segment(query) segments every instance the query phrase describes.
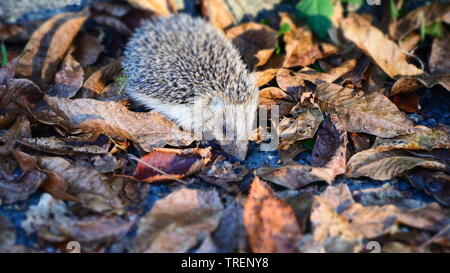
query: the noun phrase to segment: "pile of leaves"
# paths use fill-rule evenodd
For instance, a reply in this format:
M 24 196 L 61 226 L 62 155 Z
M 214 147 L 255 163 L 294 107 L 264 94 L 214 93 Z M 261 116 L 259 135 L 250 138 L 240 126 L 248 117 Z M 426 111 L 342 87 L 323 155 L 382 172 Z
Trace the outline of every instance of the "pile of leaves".
M 419 92 L 424 89 L 450 89 L 450 64 L 448 60 L 450 5 L 438 3 L 423 6 L 399 16 L 380 16 L 354 13 L 339 1 L 328 1 L 333 11 L 326 14 L 330 23 L 327 33 L 317 33 L 314 9 L 303 0 L 292 14 L 280 13 L 276 21 L 237 23 L 222 0 L 200 0 L 199 12 L 240 50 L 243 60 L 255 74 L 260 92 L 260 109 L 279 112 L 281 120 L 271 120 L 271 125 L 259 124 L 251 139 L 260 149 L 276 136 L 280 158 L 276 166 L 265 166 L 252 170 L 243 162 L 230 161 L 219 152 L 198 142 L 191 133 L 183 131 L 158 113 L 138 111 L 123 92 L 125 79 L 120 65 L 123 49 L 133 31 L 144 20 L 178 12 L 172 1 L 158 0 L 131 0 L 125 1 L 94 2 L 82 12 L 58 14 L 30 31 L 30 26 L 0 24 L 3 63 L 0 72 L 0 212 L 26 210 L 19 228 L 38 239 L 29 245 L 18 244 L 16 227 L 0 213 L 0 252 L 19 252 L 68 251 L 67 242 L 78 241 L 83 252 L 369 252 L 374 241 L 386 252 L 450 252 L 450 167 L 450 127 L 441 124 L 432 128 L 418 125 L 411 117 L 420 111 Z M 345 182 L 357 179 L 361 182 L 405 180 L 430 197 L 431 202 L 418 201 L 411 192 L 399 190 L 387 182 L 380 187 L 352 190 Z M 298 157 L 303 153 L 313 153 L 309 164 L 300 164 Z M 426 57 L 416 55 L 415 50 L 430 42 Z M 437 24 L 443 36 L 423 29 Z M 382 5 L 381 10 L 397 10 Z M 29 202 L 36 195 L 38 202 Z

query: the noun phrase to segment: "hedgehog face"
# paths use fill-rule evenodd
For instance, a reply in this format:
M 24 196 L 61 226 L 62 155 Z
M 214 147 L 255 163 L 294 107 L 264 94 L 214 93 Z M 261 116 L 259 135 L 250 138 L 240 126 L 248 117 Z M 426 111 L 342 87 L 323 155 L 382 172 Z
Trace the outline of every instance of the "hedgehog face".
M 257 105 L 257 96 L 253 96 L 247 103 L 235 104 L 228 103 L 224 100 L 216 97 L 212 98 L 208 108 L 211 115 L 210 122 L 205 123 L 206 129 L 212 133 L 212 137 L 218 142 L 224 151 L 242 160 L 244 160 L 246 156 L 248 145 L 248 140 L 253 129 L 256 115 Z

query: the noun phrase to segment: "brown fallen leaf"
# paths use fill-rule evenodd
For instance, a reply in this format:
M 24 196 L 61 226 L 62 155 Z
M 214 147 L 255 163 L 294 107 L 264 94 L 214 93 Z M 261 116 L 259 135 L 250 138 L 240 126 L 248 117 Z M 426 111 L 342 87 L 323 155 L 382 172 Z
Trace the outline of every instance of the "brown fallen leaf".
M 371 25 L 369 21 L 362 16 L 355 14 L 350 14 L 349 16 L 341 21 L 340 27 L 343 31 L 343 35 L 349 40 L 356 44 L 365 54 L 372 58 L 375 63 L 382 68 L 384 72 L 393 78 L 404 76 L 412 76 L 424 74 L 422 70 L 413 65 L 408 63 L 406 59 L 407 55 L 402 51 L 396 43 L 390 40 L 378 29 Z
M 399 109 L 409 113 L 413 113 L 418 111 L 419 109 L 419 97 L 415 94 L 399 94 L 391 97 L 392 102 L 396 105 Z
M 76 166 L 65 159 L 60 157 L 55 157 L 39 156 L 37 158 L 40 169 L 55 173 L 60 177 L 68 184 L 67 193 L 72 196 L 85 207 L 97 212 L 117 211 L 120 212 L 123 208 L 122 202 L 110 187 L 105 176 L 103 176 L 95 170 L 89 168 Z
M 154 150 L 140 159 L 133 174 L 134 178 L 142 182 L 152 182 L 164 180 L 170 180 L 179 179 L 191 175 L 204 167 L 211 160 L 211 148 L 198 148 L 182 150 L 178 149 L 156 148 Z
M 345 173 L 347 144 L 348 144 L 347 133 L 345 129 L 337 117 L 337 115 L 331 115 L 326 119 L 325 119 L 317 133 L 317 138 L 313 148 L 311 165 L 313 166 L 329 168 L 333 171 L 334 175 L 339 175 Z
M 317 105 L 307 102 L 297 104 L 291 109 L 290 113 L 292 117 L 285 117 L 279 122 L 277 129 L 277 133 L 279 136 L 281 141 L 280 146 L 281 148 L 286 149 L 291 145 L 296 142 L 304 139 L 313 138 L 317 130 L 323 119 L 323 115 L 320 109 Z
M 128 0 L 129 3 L 135 7 L 138 8 L 151 11 L 158 15 L 165 16 L 171 15 L 170 14 L 169 6 L 168 4 L 168 0 Z
M 129 13 L 132 9 L 131 5 L 125 2 L 115 2 L 117 1 L 111 2 L 99 2 L 95 1 L 95 2 L 90 3 L 90 7 L 96 11 L 103 12 L 113 16 L 120 17 L 122 17 Z
M 286 13 L 280 13 L 281 20 L 280 21 L 280 27 L 286 24 L 290 26 L 290 31 L 284 34 L 283 37 L 285 44 L 286 55 L 282 67 L 289 68 L 300 66 L 307 66 L 313 64 L 316 60 L 321 59 L 333 54 L 337 54 L 337 49 L 333 46 L 329 44 L 321 44 L 315 43 L 312 33 L 310 30 L 304 27 L 297 27 L 290 16 Z
M 446 3 L 431 3 L 433 4 L 423 6 L 415 9 L 410 12 L 404 16 L 398 21 L 390 25 L 389 32 L 392 37 L 397 40 L 401 39 L 413 31 L 419 29 L 422 19 L 424 24 L 428 25 L 434 22 L 443 20 L 445 16 L 450 16 L 450 6 Z
M 234 21 L 234 17 L 228 9 L 223 0 L 201 0 L 200 3 L 201 7 L 202 15 L 206 17 L 213 26 L 220 30 L 223 30 L 232 25 Z
M 83 86 L 83 91 L 87 93 L 85 96 L 86 97 L 92 96 L 91 92 L 97 94 L 101 94 L 104 92 L 107 85 L 108 84 L 117 77 L 121 70 L 121 65 L 119 61 L 112 61 L 112 62 L 102 67 L 96 71 L 91 74 L 84 82 L 82 88 Z
M 423 168 L 416 168 L 406 173 L 406 177 L 409 181 L 414 187 L 422 190 L 436 199 L 437 201 L 445 206 L 450 206 L 450 175 L 443 172 L 436 172 L 432 170 L 428 170 Z
M 276 69 L 267 69 L 262 71 L 254 72 L 254 74 L 256 78 L 256 85 L 258 88 L 265 85 L 275 78 L 276 75 L 279 70 L 280 69 L 274 68 Z
M 51 83 L 61 61 L 71 45 L 73 40 L 89 15 L 87 11 L 83 11 L 78 13 L 65 13 L 59 14 L 53 17 L 40 26 L 33 34 L 19 58 L 16 72 L 18 76 L 31 79 L 41 87 L 46 87 Z
M 44 173 L 37 171 L 33 170 L 24 173 L 24 174 L 17 178 L 2 171 L 0 171 L 0 202 L 3 204 L 12 204 L 19 201 L 27 200 L 30 195 L 36 192 L 39 187 L 47 177 Z
M 104 49 L 102 45 L 98 39 L 88 34 L 84 33 L 79 33 L 77 37 L 76 37 L 74 41 L 75 49 L 72 55 L 79 62 L 83 68 L 89 66 L 93 64 L 99 59 L 100 53 L 104 51 Z M 95 2 L 98 3 L 100 2 Z
M 249 239 L 249 243 L 252 251 L 256 253 L 291 252 L 297 252 L 297 243 L 302 235 L 294 212 L 287 203 L 277 198 L 269 186 L 265 183 L 261 181 L 256 176 L 252 183 L 249 195 L 244 207 L 244 223 Z
M 84 71 L 81 65 L 75 60 L 71 54 L 70 54 L 65 57 L 62 63 L 60 70 L 56 72 L 55 77 L 54 83 L 51 84 L 47 92 L 49 95 L 54 96 L 66 98 L 70 98 L 74 97 L 83 84 L 84 76 Z
M 32 136 L 31 135 L 30 123 L 26 116 L 19 116 L 16 121 L 7 132 L 0 136 L 0 155 L 6 156 L 11 152 L 13 148 L 17 141 L 19 141 L 24 138 L 28 138 Z
M 372 147 L 381 150 L 399 149 L 416 150 L 425 150 L 430 151 L 434 149 L 450 149 L 450 130 L 449 126 L 444 125 L 440 125 L 434 128 L 430 128 L 423 126 L 415 126 L 414 134 L 404 135 L 392 138 L 385 138 L 377 137 Z
M 216 191 L 203 191 L 184 188 L 170 194 L 164 198 L 156 202 L 148 213 L 141 218 L 138 224 L 138 228 L 137 235 L 133 242 L 132 252 L 165 252 L 186 252 L 190 249 L 198 244 L 217 228 L 223 212 L 223 206 Z
M 96 23 L 100 25 L 105 26 L 114 30 L 120 34 L 126 37 L 130 37 L 133 33 L 133 32 L 130 27 L 129 27 L 121 20 L 120 19 L 113 16 L 107 15 L 97 15 L 92 18 Z
M 449 35 L 447 32 L 444 37 L 440 38 L 435 38 L 433 41 L 430 58 L 429 57 L 429 62 L 430 72 L 433 74 L 450 74 L 450 66 L 448 61 L 450 58 L 450 42 Z
M 357 153 L 351 157 L 347 164 L 346 176 L 354 178 L 364 176 L 377 180 L 389 180 L 401 174 L 406 171 L 419 166 L 437 170 L 448 171 L 448 167 L 444 162 L 432 158 L 415 156 L 407 151 L 396 149 L 390 150 L 386 150 L 382 148 L 374 148 Z
M 248 23 L 245 23 L 227 30 L 226 36 L 231 39 L 233 43 L 241 53 L 247 65 L 252 68 L 264 65 L 269 59 L 276 48 L 277 40 L 277 32 L 268 26 L 252 22 Z
M 92 251 L 96 248 L 110 244 L 124 237 L 134 223 L 131 221 L 124 220 L 117 216 L 105 215 L 92 215 L 82 216 L 74 215 L 63 201 L 55 199 L 47 194 L 43 194 L 38 204 L 31 206 L 26 215 L 27 217 L 21 224 L 25 231 L 29 234 L 37 233 L 38 238 L 49 243 L 66 243 L 73 240 L 80 242 L 83 246 L 82 252 L 88 252 Z
M 59 125 L 73 133 L 97 133 L 104 134 L 113 138 L 115 137 L 128 139 L 137 143 L 146 151 L 150 151 L 155 147 L 162 146 L 168 144 L 175 146 L 186 146 L 194 141 L 192 134 L 182 131 L 172 122 L 164 118 L 160 114 L 153 112 L 131 112 L 124 106 L 118 103 L 112 102 L 104 102 L 88 99 L 77 99 L 73 100 L 48 96 L 44 96 L 38 108 L 29 110 L 38 120 L 46 124 Z M 29 84 L 23 88 L 20 86 L 12 89 L 18 94 L 12 94 L 20 105 L 30 108 L 29 105 L 42 95 L 37 87 L 28 92 Z M 22 92 L 27 92 L 26 95 Z
M 319 83 L 314 92 L 322 111 L 331 113 L 335 112 L 347 131 L 352 132 L 359 132 L 371 134 L 381 137 L 389 138 L 405 134 L 410 134 L 414 132 L 412 121 L 403 113 L 385 96 L 374 92 L 367 94 L 361 93 L 349 88 L 342 87 L 339 85 L 327 83 Z
M 87 137 L 81 136 L 70 136 L 66 138 L 49 137 L 49 138 L 40 137 L 32 138 L 21 138 L 18 142 L 33 149 L 62 155 L 82 153 L 95 154 L 107 154 L 111 143 L 109 139 L 105 137 L 92 141 L 88 135 Z

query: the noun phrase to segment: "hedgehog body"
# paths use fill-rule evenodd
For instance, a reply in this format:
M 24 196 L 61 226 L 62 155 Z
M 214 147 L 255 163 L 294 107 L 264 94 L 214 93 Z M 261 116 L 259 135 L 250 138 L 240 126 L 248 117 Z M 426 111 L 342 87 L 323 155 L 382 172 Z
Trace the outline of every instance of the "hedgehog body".
M 237 50 L 225 36 L 203 20 L 185 15 L 175 15 L 167 18 L 160 18 L 145 22 L 134 34 L 127 45 L 124 55 L 123 66 L 127 77 L 125 89 L 130 98 L 134 101 L 148 108 L 163 114 L 177 123 L 183 129 L 190 130 L 208 140 L 215 139 L 223 148 L 227 152 L 241 159 L 245 158 L 249 134 L 254 124 L 258 98 L 258 91 L 255 85 L 255 80 L 248 72 Z

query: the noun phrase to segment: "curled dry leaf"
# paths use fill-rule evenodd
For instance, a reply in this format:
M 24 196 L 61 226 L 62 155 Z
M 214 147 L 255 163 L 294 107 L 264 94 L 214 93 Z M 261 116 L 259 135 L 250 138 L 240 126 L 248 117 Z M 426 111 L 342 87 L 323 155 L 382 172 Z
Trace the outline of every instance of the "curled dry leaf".
M 414 132 L 412 121 L 403 113 L 385 96 L 381 94 L 373 92 L 369 94 L 365 94 L 361 92 L 357 92 L 353 89 L 342 87 L 339 85 L 327 83 L 319 83 L 314 91 L 319 105 L 324 112 L 335 112 L 347 131 L 352 132 L 359 132 L 371 134 L 381 137 L 389 138 L 405 134 L 410 134 Z
M 332 114 L 322 124 L 321 128 L 318 130 L 317 137 L 313 150 L 311 163 L 313 166 L 329 168 L 337 175 L 345 173 L 347 144 L 348 144 L 347 133 L 345 129 L 340 122 L 337 116 Z
M 70 136 L 66 138 L 49 137 L 49 138 L 40 137 L 32 138 L 24 138 L 18 141 L 20 143 L 33 149 L 62 155 L 82 153 L 93 154 L 107 154 L 110 146 L 110 141 L 107 137 L 99 138 L 93 142 L 90 138 L 74 136 Z
M 307 66 L 313 64 L 317 60 L 337 53 L 337 49 L 330 45 L 324 45 L 324 50 L 321 50 L 321 46 L 314 42 L 312 33 L 309 29 L 302 27 L 297 27 L 293 21 L 287 13 L 281 13 L 280 27 L 286 24 L 290 26 L 290 31 L 284 34 L 283 39 L 286 44 L 285 48 L 286 52 L 285 61 L 284 59 L 283 67 L 288 68 L 299 66 Z
M 88 216 L 78 217 L 71 212 L 68 207 L 63 201 L 55 199 L 47 194 L 43 194 L 40 199 L 39 203 L 31 207 L 27 212 L 27 218 L 22 222 L 22 226 L 28 234 L 36 233 L 39 238 L 50 243 L 63 243 L 72 240 L 76 240 L 83 244 L 83 250 L 86 251 L 91 248 L 98 247 L 107 243 L 111 243 L 123 237 L 129 230 L 134 222 L 124 220 L 117 216 L 96 215 Z
M 3 171 L 0 171 L 0 204 L 12 204 L 19 201 L 27 200 L 31 194 L 35 193 L 39 187 L 44 181 L 47 177 L 44 173 L 34 170 L 26 172 L 18 178 L 14 176 L 10 175 Z
M 166 119 L 156 112 L 131 112 L 124 106 L 118 103 L 112 102 L 105 102 L 89 99 L 77 99 L 73 100 L 48 96 L 44 96 L 43 101 L 44 105 L 41 104 L 39 108 L 30 110 L 33 115 L 40 121 L 47 124 L 58 125 L 74 133 L 86 132 L 87 133 L 97 133 L 104 134 L 113 138 L 129 139 L 137 143 L 146 151 L 151 151 L 153 147 L 162 146 L 166 144 L 177 146 L 186 146 L 194 141 L 192 134 L 187 132 L 182 131 L 172 122 Z M 22 105 L 28 103 L 23 101 Z
M 450 43 L 449 32 L 444 37 L 440 38 L 435 38 L 433 41 L 431 53 L 429 60 L 429 64 L 430 70 L 432 74 L 450 74 L 450 65 L 448 61 L 450 58 Z
M 438 170 L 448 171 L 448 168 L 445 163 L 435 159 L 426 157 L 418 157 L 406 151 L 397 149 L 390 150 L 386 150 L 381 147 L 378 147 L 360 152 L 351 157 L 347 164 L 346 177 L 358 177 L 365 176 L 377 180 L 388 180 L 393 178 L 412 168 L 421 166 L 422 167 Z
M 216 191 L 202 191 L 183 188 L 156 202 L 153 206 L 150 212 L 140 219 L 137 235 L 133 243 L 133 252 L 186 252 L 193 247 L 197 245 L 217 228 L 223 212 L 223 206 Z
M 23 138 L 27 138 L 31 137 L 30 121 L 24 116 L 19 116 L 16 121 L 7 132 L 0 136 L 0 155 L 6 156 L 10 153 L 16 142 L 22 140 Z
M 297 104 L 290 112 L 293 117 L 284 117 L 279 123 L 277 128 L 277 132 L 281 140 L 280 147 L 285 149 L 297 141 L 310 138 L 313 138 L 319 126 L 323 119 L 323 115 L 320 109 L 317 105 L 307 102 Z
M 204 167 L 211 160 L 211 148 L 198 148 L 182 150 L 178 149 L 157 148 L 143 157 L 138 163 L 133 175 L 135 179 L 144 182 L 153 182 L 157 181 L 179 179 L 191 175 Z
M 49 89 L 47 93 L 52 96 L 54 96 L 66 98 L 70 98 L 74 97 L 83 84 L 84 76 L 84 71 L 81 65 L 75 60 L 71 54 L 70 54 L 65 57 L 62 63 L 61 69 L 55 73 L 55 78 L 54 83 L 50 85 Z
M 297 252 L 297 243 L 302 235 L 294 212 L 288 204 L 277 198 L 269 186 L 255 177 L 252 183 L 249 195 L 244 207 L 244 224 L 248 234 L 250 246 L 253 252 L 257 253 L 288 252 Z
M 264 65 L 268 61 L 275 49 L 277 44 L 277 32 L 268 26 L 252 22 L 248 23 L 245 23 L 230 29 L 226 33 L 227 37 L 231 39 L 233 43 L 241 53 L 247 65 L 252 68 Z
M 18 61 L 16 72 L 18 76 L 29 78 L 42 87 L 47 87 L 52 81 L 59 64 L 70 47 L 74 38 L 88 17 L 88 13 L 84 11 L 77 13 L 65 13 L 54 16 L 43 24 L 34 32 L 24 50 L 21 54 Z
M 87 91 L 88 93 L 92 92 L 96 94 L 102 94 L 105 90 L 108 83 L 115 79 L 122 69 L 119 61 L 112 61 L 112 62 L 104 66 L 90 75 L 83 84 L 83 89 Z
M 276 75 L 279 70 L 278 68 L 273 68 L 275 69 L 267 69 L 262 71 L 254 72 L 254 74 L 256 78 L 256 85 L 258 88 L 267 84 L 272 80 L 274 79 Z
M 450 6 L 446 3 L 431 3 L 433 4 L 423 6 L 415 9 L 403 17 L 398 21 L 390 25 L 389 30 L 390 34 L 394 39 L 399 40 L 420 27 L 422 20 L 424 24 L 428 25 L 434 22 L 443 20 L 445 16 L 450 16 Z
M 56 173 L 59 176 L 68 184 L 67 193 L 68 194 L 74 197 L 85 207 L 97 212 L 116 211 L 120 211 L 122 208 L 122 204 L 120 200 L 110 187 L 106 178 L 96 171 L 89 168 L 75 166 L 64 158 L 40 156 L 38 159 L 38 166 L 42 169 L 47 171 Z
M 380 150 L 400 149 L 415 150 L 426 150 L 430 151 L 434 149 L 450 149 L 450 127 L 445 125 L 440 125 L 434 128 L 430 128 L 423 126 L 415 126 L 413 134 L 408 135 L 404 135 L 392 138 L 376 138 L 373 148 L 376 148 Z
M 443 172 L 437 172 L 421 168 L 416 168 L 406 173 L 406 177 L 413 186 L 424 191 L 429 195 L 433 196 L 437 201 L 445 206 L 450 206 L 450 175 Z
M 99 59 L 100 53 L 104 51 L 103 47 L 98 39 L 88 34 L 84 33 L 81 33 L 74 39 L 75 49 L 73 53 L 73 57 L 80 63 L 82 67 L 87 67 L 93 64 Z M 100 2 L 95 2 L 98 3 Z
M 200 0 L 202 14 L 209 19 L 209 22 L 215 27 L 220 30 L 223 30 L 232 25 L 234 21 L 234 17 L 228 9 L 223 0 Z
M 169 0 L 128 0 L 129 3 L 135 7 L 138 8 L 156 13 L 157 15 L 166 16 L 170 15 L 170 12 L 168 2 Z
M 371 25 L 371 23 L 361 15 L 351 14 L 349 16 L 341 21 L 340 27 L 343 31 L 343 35 L 349 40 L 356 44 L 365 54 L 372 58 L 377 65 L 381 67 L 386 74 L 393 78 L 404 76 L 412 76 L 424 74 L 424 71 L 407 62 L 407 56 L 396 43 L 390 40 L 377 28 Z

